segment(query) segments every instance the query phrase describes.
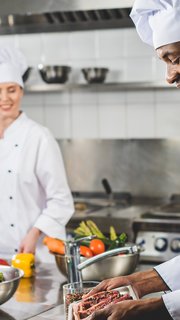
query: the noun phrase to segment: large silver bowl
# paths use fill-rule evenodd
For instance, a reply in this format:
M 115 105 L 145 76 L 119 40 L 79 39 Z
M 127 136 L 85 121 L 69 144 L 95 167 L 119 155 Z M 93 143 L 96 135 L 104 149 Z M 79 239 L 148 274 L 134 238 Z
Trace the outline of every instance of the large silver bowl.
M 2 272 L 5 280 L 6 281 L 0 282 L 0 304 L 2 304 L 11 298 L 15 292 L 19 284 L 20 280 L 23 276 L 24 274 L 22 270 L 9 266 L 4 266 L 0 265 L 0 272 Z
M 130 253 L 122 255 L 118 255 L 104 258 L 103 260 L 98 261 L 87 267 L 82 270 L 82 274 L 83 280 L 88 281 L 96 280 L 99 281 L 109 278 L 113 277 L 117 277 L 117 276 L 130 274 L 135 271 L 136 268 L 139 260 L 139 252 L 135 252 L 137 253 Z M 67 276 L 66 262 L 65 257 L 64 255 L 56 254 L 54 254 L 55 258 L 56 264 L 59 270 L 63 275 Z M 86 259 L 86 258 L 81 257 L 81 261 L 87 260 Z

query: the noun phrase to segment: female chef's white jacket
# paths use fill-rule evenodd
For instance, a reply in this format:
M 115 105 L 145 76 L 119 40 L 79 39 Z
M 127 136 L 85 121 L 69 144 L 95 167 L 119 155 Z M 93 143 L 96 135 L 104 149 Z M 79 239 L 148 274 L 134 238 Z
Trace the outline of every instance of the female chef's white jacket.
M 154 268 L 158 273 L 167 285 L 172 291 L 167 293 L 162 296 L 164 303 L 171 317 L 175 320 L 180 320 L 180 256 L 178 256 L 166 262 L 159 265 Z
M 30 119 L 23 113 L 5 130 L 4 139 L 0 139 L 0 236 L 0 256 L 11 256 L 16 253 L 21 240 L 32 226 L 36 227 L 46 234 L 53 237 L 65 239 L 65 226 L 72 215 L 74 210 L 72 197 L 66 180 L 66 176 L 60 150 L 55 140 L 48 129 Z M 42 239 L 39 239 L 37 250 L 37 256 L 41 261 L 46 255 L 46 261 L 50 255 L 42 244 Z

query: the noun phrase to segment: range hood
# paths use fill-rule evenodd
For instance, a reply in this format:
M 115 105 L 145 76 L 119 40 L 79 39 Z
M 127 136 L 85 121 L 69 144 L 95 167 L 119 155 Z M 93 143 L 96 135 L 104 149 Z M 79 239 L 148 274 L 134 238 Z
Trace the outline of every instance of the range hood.
M 65 31 L 88 30 L 114 28 L 125 28 L 134 27 L 134 25 L 129 17 L 129 16 L 134 0 L 12 0 L 0 1 L 0 34 L 10 34 L 31 33 Z

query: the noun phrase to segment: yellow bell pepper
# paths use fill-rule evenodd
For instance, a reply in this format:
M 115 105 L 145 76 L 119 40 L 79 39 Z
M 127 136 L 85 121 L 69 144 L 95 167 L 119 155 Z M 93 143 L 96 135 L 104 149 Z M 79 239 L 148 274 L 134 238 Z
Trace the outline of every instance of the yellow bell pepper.
M 11 261 L 11 265 L 14 267 L 21 269 L 24 271 L 24 276 L 22 277 L 27 278 L 33 276 L 35 263 L 35 258 L 33 254 L 31 253 L 19 253 L 15 255 L 14 255 Z

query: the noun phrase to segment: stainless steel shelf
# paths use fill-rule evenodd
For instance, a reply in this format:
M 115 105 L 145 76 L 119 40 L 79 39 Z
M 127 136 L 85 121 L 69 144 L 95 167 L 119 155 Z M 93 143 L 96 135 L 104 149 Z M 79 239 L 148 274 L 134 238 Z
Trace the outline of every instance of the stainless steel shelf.
M 164 82 L 124 82 L 120 83 L 114 83 L 92 84 L 44 84 L 26 85 L 25 87 L 25 91 L 28 92 L 38 93 L 39 92 L 47 92 L 68 91 L 83 91 L 81 90 L 90 91 L 102 91 L 100 92 L 107 91 L 128 91 L 133 90 L 131 91 L 142 90 L 151 90 L 158 89 L 156 90 L 172 89 L 176 89 L 176 85 L 169 85 Z

